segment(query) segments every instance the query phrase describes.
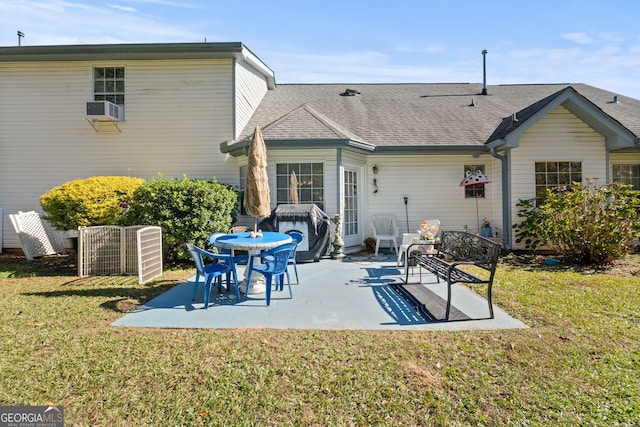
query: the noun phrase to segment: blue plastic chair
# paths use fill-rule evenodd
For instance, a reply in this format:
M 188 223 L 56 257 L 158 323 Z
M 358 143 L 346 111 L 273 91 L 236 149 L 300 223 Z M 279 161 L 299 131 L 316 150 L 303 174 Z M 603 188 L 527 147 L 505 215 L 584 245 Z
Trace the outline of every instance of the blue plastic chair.
M 299 232 L 294 231 L 289 233 L 289 234 L 292 238 L 296 244 L 296 249 L 292 254 L 288 261 L 288 264 L 292 264 L 294 266 L 294 270 L 296 278 L 296 284 L 299 284 L 299 278 L 297 268 L 296 260 L 296 256 L 297 246 L 302 242 L 304 238 L 303 234 Z
M 236 269 L 233 257 L 229 254 L 215 254 L 195 246 L 189 243 L 185 243 L 194 260 L 196 268 L 196 276 L 192 301 L 196 301 L 195 300 L 201 275 L 204 279 L 204 308 L 208 308 L 210 297 L 212 281 L 216 279 L 218 286 L 218 292 L 222 292 L 222 276 L 226 274 L 227 290 L 228 292 L 231 286 L 230 281 L 232 274 L 236 293 L 236 298 L 240 302 L 240 296 Z M 215 262 L 206 265 L 204 258 L 208 258 Z
M 237 264 L 247 264 L 249 256 L 245 254 L 236 255 L 235 252 L 229 249 L 219 248 L 221 247 L 216 246 L 215 241 L 217 238 L 227 234 L 218 232 L 219 233 L 213 233 L 209 238 L 209 242 L 212 247 L 216 247 L 219 253 L 224 254 L 228 254 L 233 255 L 234 263 Z
M 297 244 L 294 242 L 290 242 L 271 249 L 256 255 L 252 255 L 249 261 L 247 279 L 247 283 L 251 283 L 251 277 L 254 272 L 258 272 L 264 275 L 265 279 L 266 293 L 266 304 L 268 307 L 270 303 L 271 293 L 272 279 L 276 277 L 276 290 L 283 290 L 284 284 L 284 276 L 286 275 L 289 288 L 290 298 L 293 298 L 290 280 L 288 272 L 288 263 L 289 259 L 294 252 Z M 260 258 L 262 263 L 257 266 L 255 263 L 256 258 Z M 247 293 L 249 286 L 246 286 Z

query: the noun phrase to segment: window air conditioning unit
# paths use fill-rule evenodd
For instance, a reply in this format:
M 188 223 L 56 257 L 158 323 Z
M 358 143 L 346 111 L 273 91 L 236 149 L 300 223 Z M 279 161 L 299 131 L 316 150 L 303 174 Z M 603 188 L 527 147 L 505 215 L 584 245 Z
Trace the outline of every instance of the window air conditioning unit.
M 89 117 L 94 120 L 101 121 L 122 121 L 122 107 L 113 103 L 109 101 L 94 101 L 92 102 L 87 102 L 86 110 Z

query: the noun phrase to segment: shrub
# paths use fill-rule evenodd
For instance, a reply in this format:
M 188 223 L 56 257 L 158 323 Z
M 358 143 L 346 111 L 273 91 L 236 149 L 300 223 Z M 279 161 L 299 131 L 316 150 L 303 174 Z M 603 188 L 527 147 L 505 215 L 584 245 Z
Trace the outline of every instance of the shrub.
M 185 242 L 191 242 L 196 245 L 203 246 L 213 232 L 227 232 L 235 222 L 237 213 L 238 195 L 233 189 L 216 181 L 192 180 L 185 177 L 181 179 L 167 179 L 159 177 L 146 183 L 135 191 L 126 220 L 128 224 L 139 224 L 162 226 L 165 260 L 174 264 L 190 260 L 190 255 L 184 246 Z
M 45 213 L 44 218 L 51 223 L 53 227 L 61 231 L 76 229 L 80 226 L 113 225 L 119 223 L 125 213 L 134 190 L 144 183 L 144 179 L 121 176 L 98 176 L 85 179 L 71 181 L 50 190 L 40 197 L 40 204 Z
M 545 196 L 536 203 L 532 200 L 520 200 L 517 205 L 521 210 L 518 215 L 525 219 L 519 224 L 513 225 L 516 232 L 516 243 L 524 242 L 527 248 L 534 250 L 542 246 L 546 246 L 570 260 L 581 264 L 606 263 L 622 256 L 628 252 L 634 239 L 640 234 L 640 193 L 632 190 L 630 185 L 615 184 L 599 187 L 589 186 L 585 187 L 578 183 L 574 183 L 572 188 L 565 190 L 547 189 Z

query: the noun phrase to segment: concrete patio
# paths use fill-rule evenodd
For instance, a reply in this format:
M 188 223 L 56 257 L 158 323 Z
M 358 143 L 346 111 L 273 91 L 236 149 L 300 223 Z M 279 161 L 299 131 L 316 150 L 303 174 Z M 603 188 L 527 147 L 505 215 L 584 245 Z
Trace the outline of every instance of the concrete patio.
M 286 284 L 283 292 L 273 291 L 270 307 L 265 305 L 264 294 L 252 295 L 240 302 L 235 301 L 235 292 L 218 294 L 216 286 L 212 292 L 209 309 L 203 307 L 203 291 L 201 286 L 195 301 L 191 301 L 194 277 L 159 296 L 113 323 L 113 326 L 167 328 L 274 328 L 297 329 L 400 330 L 449 330 L 527 328 L 525 324 L 510 316 L 499 307 L 494 306 L 495 319 L 488 319 L 487 300 L 463 286 L 454 284 L 452 303 L 455 308 L 452 315 L 453 321 L 426 320 L 397 292 L 392 283 L 401 281 L 404 271 L 396 266 L 396 257 L 391 255 L 350 257 L 342 261 L 323 258 L 320 262 L 298 263 L 301 284 L 292 286 L 294 299 L 290 299 Z M 442 319 L 443 296 L 446 300 L 446 284 L 436 284 L 435 277 L 423 274 L 423 282 L 429 283 L 424 291 L 433 293 L 433 314 Z M 245 266 L 240 266 L 239 271 L 240 276 Z M 291 267 L 292 279 L 296 280 Z

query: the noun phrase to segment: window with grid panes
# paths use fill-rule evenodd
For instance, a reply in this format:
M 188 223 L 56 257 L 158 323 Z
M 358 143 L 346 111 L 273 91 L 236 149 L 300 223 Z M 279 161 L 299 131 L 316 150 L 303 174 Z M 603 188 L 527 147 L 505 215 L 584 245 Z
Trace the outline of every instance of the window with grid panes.
M 276 166 L 276 183 L 277 181 L 276 194 L 277 204 L 286 204 L 290 203 L 289 195 L 290 193 L 290 179 L 292 172 L 295 172 L 298 183 L 297 191 L 300 204 L 316 204 L 320 209 L 324 209 L 324 170 L 323 163 L 278 163 Z
M 465 198 L 485 198 L 485 184 L 480 185 L 474 185 L 468 186 L 464 188 L 465 194 Z M 479 170 L 485 173 L 485 165 L 464 165 L 463 178 L 466 177 L 467 170 L 468 172 L 469 170 L 472 174 Z
M 582 182 L 582 177 L 581 162 L 566 162 L 553 161 L 549 162 L 535 162 L 535 184 L 536 198 L 540 198 L 544 196 L 546 188 L 556 188 L 563 189 L 570 188 L 573 182 Z
M 240 174 L 238 197 L 239 199 L 239 207 L 238 205 L 240 215 L 247 215 L 246 211 L 244 207 L 244 191 L 246 182 L 246 178 L 248 173 L 248 166 L 244 165 L 246 166 L 241 166 L 239 170 Z
M 633 185 L 634 190 L 640 190 L 640 164 L 615 164 L 612 166 L 613 178 L 613 182 Z
M 94 70 L 94 101 L 101 101 L 106 100 L 118 105 L 124 105 L 125 101 L 125 69 L 122 67 L 96 67 Z

